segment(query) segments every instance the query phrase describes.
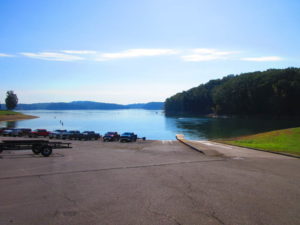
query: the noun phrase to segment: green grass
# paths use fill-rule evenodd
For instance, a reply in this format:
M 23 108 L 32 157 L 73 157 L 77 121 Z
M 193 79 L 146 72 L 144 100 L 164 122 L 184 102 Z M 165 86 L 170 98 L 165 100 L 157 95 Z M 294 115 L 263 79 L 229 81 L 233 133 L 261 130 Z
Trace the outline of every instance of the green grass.
M 300 127 L 296 128 L 293 128 L 262 133 L 259 134 L 242 137 L 235 138 L 226 140 L 222 140 L 221 142 L 233 145 L 252 148 L 270 151 L 286 153 L 292 154 L 300 156 Z
M 0 116 L 3 115 L 1 116 L 12 115 L 23 115 L 21 113 L 8 110 L 0 110 Z

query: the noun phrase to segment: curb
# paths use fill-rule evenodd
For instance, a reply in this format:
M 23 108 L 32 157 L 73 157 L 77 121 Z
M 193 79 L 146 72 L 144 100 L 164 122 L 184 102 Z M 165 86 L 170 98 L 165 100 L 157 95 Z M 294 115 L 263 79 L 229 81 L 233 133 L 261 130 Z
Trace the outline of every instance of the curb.
M 180 142 L 193 149 L 194 150 L 195 150 L 203 154 L 205 154 L 203 151 L 189 144 L 186 139 L 185 139 L 183 134 L 176 134 L 176 139 Z
M 197 151 L 207 156 L 212 157 L 224 157 L 224 155 L 216 150 L 210 149 L 201 148 L 201 146 L 196 146 L 198 145 L 193 142 L 195 141 L 190 141 L 185 139 L 183 134 L 177 134 L 176 137 L 177 140 L 182 143 L 196 151 Z

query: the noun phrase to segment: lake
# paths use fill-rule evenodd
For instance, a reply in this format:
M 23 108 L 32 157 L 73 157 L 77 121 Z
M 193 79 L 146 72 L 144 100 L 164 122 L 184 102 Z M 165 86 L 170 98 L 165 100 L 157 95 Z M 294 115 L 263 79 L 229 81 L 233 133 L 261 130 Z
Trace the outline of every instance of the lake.
M 36 129 L 43 128 L 50 130 L 61 129 L 86 131 L 84 130 L 93 130 L 103 135 L 106 131 L 117 131 L 120 133 L 128 131 L 137 133 L 139 137 L 145 137 L 152 140 L 174 140 L 176 134 L 180 133 L 185 135 L 187 139 L 203 140 L 219 138 L 232 137 L 285 128 L 300 126 L 300 120 L 282 119 L 252 119 L 230 118 L 217 118 L 195 117 L 166 117 L 162 110 L 142 110 L 133 109 L 129 110 L 25 110 L 21 113 L 38 116 L 38 119 L 9 122 L 0 122 L 0 127 L 15 127 Z

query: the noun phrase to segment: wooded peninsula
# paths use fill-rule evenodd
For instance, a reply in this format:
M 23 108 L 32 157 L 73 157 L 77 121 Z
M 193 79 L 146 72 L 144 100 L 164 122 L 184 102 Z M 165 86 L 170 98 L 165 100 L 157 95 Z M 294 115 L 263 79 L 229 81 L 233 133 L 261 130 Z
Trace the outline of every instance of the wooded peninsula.
M 285 69 L 270 69 L 262 72 L 258 71 L 257 72 L 245 73 L 238 75 L 229 75 L 221 79 L 211 80 L 205 84 L 200 85 L 187 91 L 179 93 L 165 100 L 165 110 L 166 114 L 180 114 L 185 113 L 201 115 L 252 115 L 256 116 L 261 115 L 284 116 L 300 116 L 300 106 L 299 102 L 300 96 L 300 68 L 287 68 Z

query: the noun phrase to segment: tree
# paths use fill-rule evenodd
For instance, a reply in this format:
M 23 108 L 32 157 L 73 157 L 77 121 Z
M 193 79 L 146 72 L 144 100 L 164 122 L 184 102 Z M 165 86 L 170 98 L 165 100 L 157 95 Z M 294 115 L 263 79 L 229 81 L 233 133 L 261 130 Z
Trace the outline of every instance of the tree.
M 9 110 L 13 110 L 17 105 L 18 101 L 17 95 L 12 91 L 7 91 L 7 96 L 5 100 L 6 104 L 6 108 Z

